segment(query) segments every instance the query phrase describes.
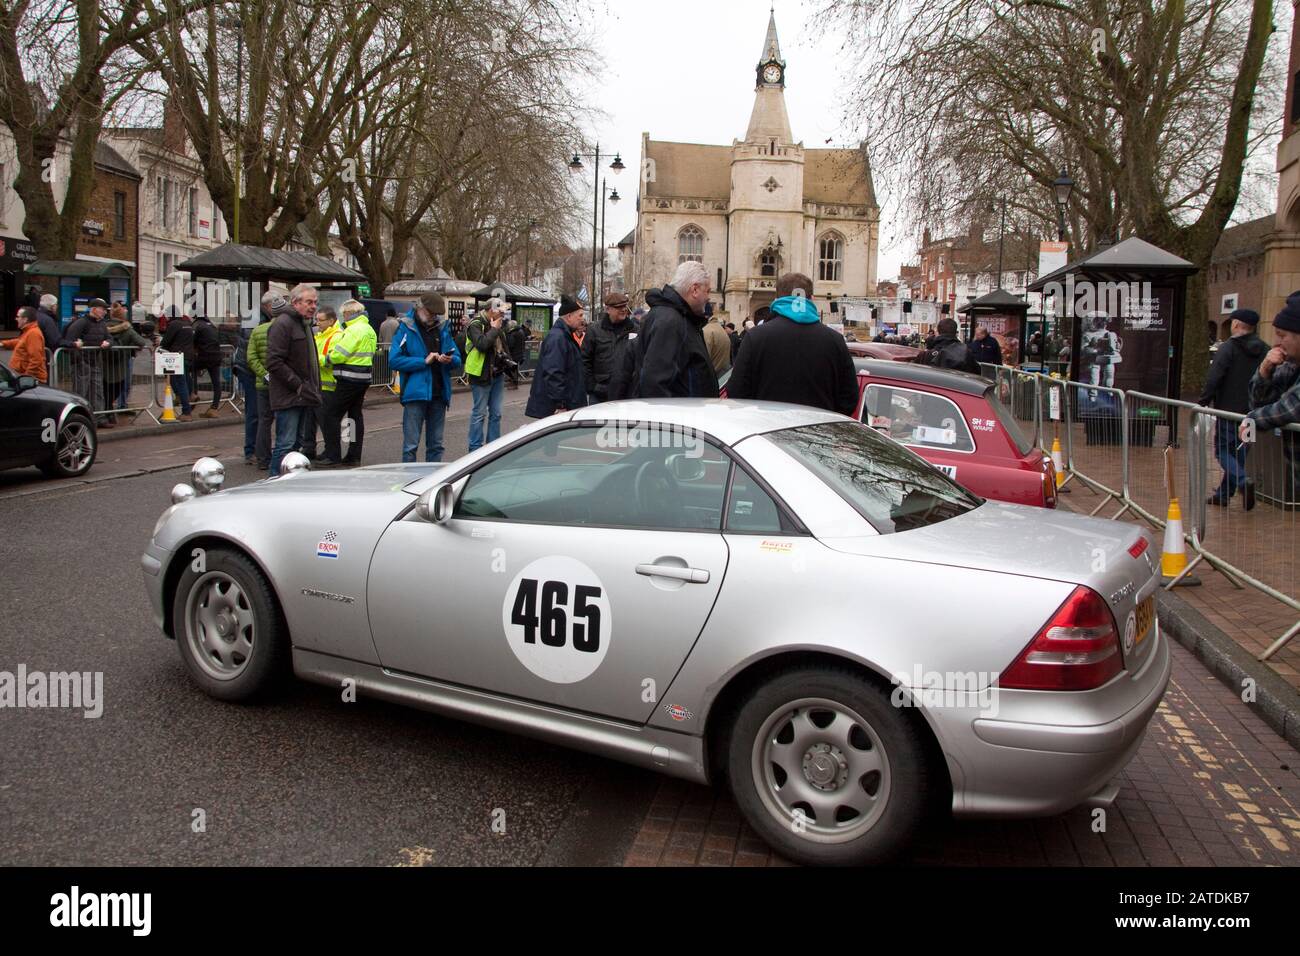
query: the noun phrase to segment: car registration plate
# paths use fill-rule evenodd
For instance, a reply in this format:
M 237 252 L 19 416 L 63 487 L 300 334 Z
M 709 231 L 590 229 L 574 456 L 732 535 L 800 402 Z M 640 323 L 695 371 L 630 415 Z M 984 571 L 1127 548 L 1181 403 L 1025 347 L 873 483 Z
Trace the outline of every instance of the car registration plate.
M 1155 599 L 1153 594 L 1143 601 L 1136 609 L 1136 617 L 1137 631 L 1135 644 L 1140 645 L 1150 632 L 1155 618 Z

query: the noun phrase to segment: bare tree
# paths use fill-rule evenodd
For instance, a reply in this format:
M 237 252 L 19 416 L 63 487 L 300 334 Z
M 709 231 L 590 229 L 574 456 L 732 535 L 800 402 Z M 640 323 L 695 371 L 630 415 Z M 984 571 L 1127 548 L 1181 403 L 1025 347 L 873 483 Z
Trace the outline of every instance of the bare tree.
M 232 225 L 238 218 L 240 242 L 280 248 L 318 210 L 328 183 L 351 173 L 357 146 L 374 128 L 354 130 L 354 139 L 335 150 L 326 149 L 339 135 L 340 122 L 362 97 L 407 58 L 413 39 L 425 29 L 429 12 L 448 3 L 407 0 L 376 0 L 356 7 L 316 0 L 226 0 L 225 10 L 210 0 L 202 12 L 182 22 L 173 18 L 166 29 L 135 47 L 150 62 L 178 100 L 187 131 L 199 155 L 212 198 Z M 182 0 L 140 0 L 163 11 L 173 11 Z M 243 186 L 236 218 L 236 165 L 240 168 Z
M 174 20 L 183 18 L 210 0 L 179 0 L 163 12 L 152 8 L 143 0 L 0 0 L 0 118 L 14 138 L 19 170 L 13 184 L 26 209 L 23 230 L 43 258 L 72 259 L 94 183 L 94 151 L 107 112 L 136 87 L 143 67 L 129 50 Z M 62 142 L 72 157 L 66 187 L 60 196 L 56 156 Z
M 553 236 L 570 223 L 573 202 L 567 191 L 561 143 L 572 141 L 579 117 L 575 83 L 586 75 L 587 50 L 576 28 L 575 12 L 566 0 L 471 0 L 441 12 L 414 44 L 406 67 L 358 101 L 341 125 L 342 142 L 358 140 L 352 130 L 370 130 L 357 154 L 357 178 L 331 181 L 326 219 L 337 223 L 340 236 L 377 288 L 398 277 L 418 242 L 446 268 L 463 278 L 491 278 L 514 247 L 522 250 L 528 218 L 543 220 Z M 342 145 L 328 144 L 327 153 L 342 153 Z
M 1005 195 L 1017 221 L 1043 234 L 1055 233 L 1051 181 L 1066 167 L 1077 183 L 1068 227 L 1076 250 L 1089 251 L 1100 240 L 1131 232 L 1187 258 L 1202 270 L 1189 282 L 1185 347 L 1195 357 L 1205 349 L 1205 270 L 1236 205 L 1252 150 L 1277 135 L 1280 121 L 1276 64 L 1267 57 L 1273 10 L 1271 0 L 916 0 L 823 0 L 824 23 L 849 27 L 852 45 L 868 34 L 880 56 L 863 64 L 854 89 L 855 116 L 872 121 L 872 162 L 878 177 L 915 224 L 954 222 Z M 1195 387 L 1205 373 L 1204 362 L 1186 361 L 1183 387 Z

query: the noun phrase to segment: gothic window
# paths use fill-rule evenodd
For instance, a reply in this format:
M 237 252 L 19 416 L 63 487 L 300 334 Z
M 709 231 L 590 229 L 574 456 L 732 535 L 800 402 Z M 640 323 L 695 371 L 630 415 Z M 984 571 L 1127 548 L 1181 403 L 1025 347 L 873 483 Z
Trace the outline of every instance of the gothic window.
M 678 264 L 688 261 L 703 262 L 704 234 L 697 226 L 690 225 L 683 228 L 678 235 Z
M 837 282 L 842 280 L 844 245 L 844 241 L 837 233 L 827 233 L 819 241 L 818 280 L 822 281 Z
M 776 277 L 778 269 L 778 257 L 774 250 L 768 249 L 763 252 L 760 258 L 760 276 L 765 277 Z

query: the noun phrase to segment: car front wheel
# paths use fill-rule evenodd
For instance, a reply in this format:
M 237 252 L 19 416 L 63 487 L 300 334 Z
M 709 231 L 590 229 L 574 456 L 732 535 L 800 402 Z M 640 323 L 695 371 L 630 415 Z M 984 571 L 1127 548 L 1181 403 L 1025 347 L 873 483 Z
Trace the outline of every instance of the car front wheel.
M 97 452 L 97 439 L 95 429 L 89 417 L 79 412 L 73 412 L 67 416 L 57 435 L 55 453 L 41 466 L 41 470 L 52 477 L 69 478 L 80 476 L 88 471 L 93 463 Z
M 888 693 L 848 669 L 808 668 L 785 673 L 756 688 L 741 705 L 735 718 L 727 748 L 729 780 L 737 803 L 750 825 L 779 853 L 792 861 L 812 865 L 856 865 L 884 863 L 901 854 L 919 829 L 930 804 L 928 768 L 922 731 L 898 708 L 891 705 Z
M 226 547 L 202 549 L 180 577 L 173 601 L 174 632 L 181 657 L 192 678 L 210 696 L 232 702 L 244 702 L 264 695 L 273 688 L 285 670 L 288 657 L 288 635 L 272 590 L 262 572 L 244 555 Z

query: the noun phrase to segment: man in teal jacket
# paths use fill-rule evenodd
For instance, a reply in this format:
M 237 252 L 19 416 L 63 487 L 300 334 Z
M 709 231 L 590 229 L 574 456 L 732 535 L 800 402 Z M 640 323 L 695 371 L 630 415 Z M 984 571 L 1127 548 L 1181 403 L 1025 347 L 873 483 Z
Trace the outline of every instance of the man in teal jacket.
M 446 412 L 451 400 L 453 375 L 462 368 L 462 358 L 451 333 L 450 323 L 444 320 L 445 303 L 441 294 L 431 293 L 421 297 L 418 305 L 402 318 L 390 344 L 389 367 L 400 374 L 400 397 L 403 408 L 403 462 L 415 462 L 422 427 L 425 432 L 426 462 L 441 462 L 444 450 L 443 439 Z

